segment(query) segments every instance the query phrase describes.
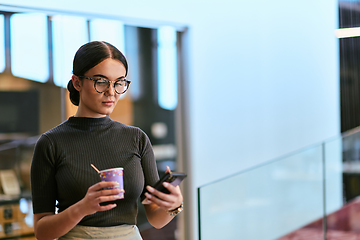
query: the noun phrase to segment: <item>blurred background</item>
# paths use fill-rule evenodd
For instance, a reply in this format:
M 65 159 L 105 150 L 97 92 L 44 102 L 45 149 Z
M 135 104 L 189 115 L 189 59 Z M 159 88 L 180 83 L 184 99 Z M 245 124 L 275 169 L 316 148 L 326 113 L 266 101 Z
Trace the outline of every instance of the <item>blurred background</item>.
M 358 172 L 354 163 L 360 147 L 356 127 L 360 126 L 359 108 L 358 35 L 360 3 L 356 1 L 311 1 L 291 2 L 283 0 L 271 1 L 204 0 L 174 2 L 161 0 L 148 1 L 138 0 L 131 1 L 113 0 L 98 1 L 40 0 L 0 0 L 0 179 L 2 183 L 2 212 L 18 212 L 19 217 L 3 215 L 1 237 L 12 240 L 16 236 L 31 237 L 31 221 L 29 173 L 33 147 L 39 135 L 57 125 L 75 113 L 76 109 L 69 101 L 66 85 L 71 76 L 72 59 L 79 46 L 91 40 L 108 41 L 123 51 L 129 62 L 130 89 L 121 99 L 110 117 L 117 121 L 142 128 L 149 136 L 154 148 L 160 176 L 168 165 L 176 171 L 186 172 L 188 176 L 181 186 L 185 197 L 185 211 L 163 230 L 154 230 L 148 224 L 140 207 L 138 224 L 145 239 L 277 239 L 312 223 L 312 229 L 321 229 L 318 239 L 327 239 L 327 215 L 336 212 L 358 196 L 357 190 Z M 15 177 L 20 189 L 9 186 Z M 260 231 L 267 235 L 257 235 Z

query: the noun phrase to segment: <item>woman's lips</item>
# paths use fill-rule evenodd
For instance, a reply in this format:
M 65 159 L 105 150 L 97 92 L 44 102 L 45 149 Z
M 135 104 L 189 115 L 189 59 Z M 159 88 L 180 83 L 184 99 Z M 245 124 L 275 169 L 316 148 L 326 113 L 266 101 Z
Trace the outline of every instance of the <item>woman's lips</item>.
M 103 104 L 107 106 L 112 106 L 114 103 L 114 101 L 104 101 Z

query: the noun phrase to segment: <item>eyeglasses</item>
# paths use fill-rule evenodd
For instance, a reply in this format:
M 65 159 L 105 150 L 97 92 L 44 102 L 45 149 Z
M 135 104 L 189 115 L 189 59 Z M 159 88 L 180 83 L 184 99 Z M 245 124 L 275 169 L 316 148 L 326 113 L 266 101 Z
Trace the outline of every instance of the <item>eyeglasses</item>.
M 79 78 L 83 78 L 88 79 L 94 81 L 94 87 L 97 92 L 100 93 L 106 92 L 109 88 L 110 87 L 110 83 L 114 83 L 114 87 L 115 91 L 117 94 L 121 94 L 125 93 L 128 89 L 131 82 L 131 81 L 124 79 L 119 80 L 115 81 L 111 81 L 104 78 L 98 77 L 100 78 L 94 78 L 83 76 L 78 76 Z

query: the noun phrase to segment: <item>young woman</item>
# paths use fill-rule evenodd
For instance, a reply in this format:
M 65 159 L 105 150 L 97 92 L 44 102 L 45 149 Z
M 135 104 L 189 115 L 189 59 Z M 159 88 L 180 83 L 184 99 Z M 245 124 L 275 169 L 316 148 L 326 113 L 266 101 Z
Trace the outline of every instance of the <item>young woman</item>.
M 165 194 L 149 187 L 159 180 L 154 156 L 151 144 L 145 133 L 138 128 L 125 125 L 110 119 L 108 115 L 112 112 L 121 94 L 125 93 L 131 83 L 126 79 L 128 68 L 127 61 L 121 52 L 109 43 L 103 42 L 90 42 L 80 47 L 74 58 L 72 78 L 69 82 L 68 87 L 72 103 L 78 106 L 76 114 L 61 124 L 45 133 L 39 139 L 35 148 L 31 170 L 32 197 L 33 203 L 35 236 L 40 240 L 45 239 L 114 239 L 135 240 L 142 239 L 136 226 L 137 208 L 138 199 L 142 196 L 146 197 L 144 206 L 149 223 L 156 228 L 161 228 L 171 221 L 182 206 L 183 197 L 179 187 L 174 187 L 169 184 L 164 184 L 171 194 Z M 125 198 L 120 200 L 117 195 L 120 190 L 111 187 L 116 186 L 117 182 L 100 182 L 99 174 L 91 167 L 91 163 L 100 170 L 118 167 L 123 167 Z M 146 193 L 146 189 L 152 194 Z

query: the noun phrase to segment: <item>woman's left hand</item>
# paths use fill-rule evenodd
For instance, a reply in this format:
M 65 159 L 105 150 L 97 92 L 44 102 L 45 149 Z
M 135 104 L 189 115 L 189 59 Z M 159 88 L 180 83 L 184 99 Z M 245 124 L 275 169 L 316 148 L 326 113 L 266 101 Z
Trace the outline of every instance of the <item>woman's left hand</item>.
M 146 198 L 144 202 L 144 204 L 148 204 L 153 203 L 157 205 L 161 208 L 167 211 L 172 210 L 177 208 L 181 205 L 183 201 L 183 197 L 179 186 L 174 186 L 167 182 L 163 182 L 163 186 L 171 193 L 167 194 L 159 191 L 150 186 L 147 186 L 147 190 L 151 193 L 145 193 Z M 166 172 L 170 172 L 170 170 L 168 166 Z

